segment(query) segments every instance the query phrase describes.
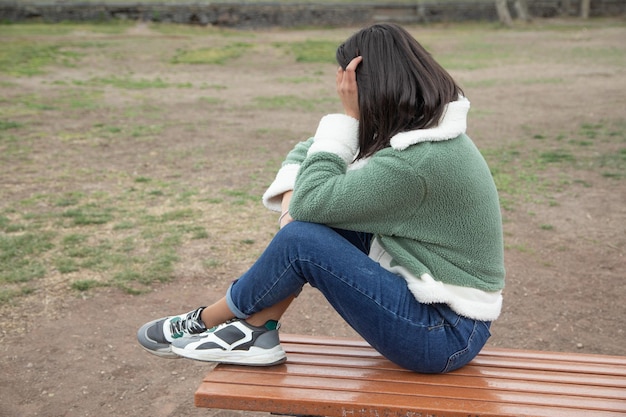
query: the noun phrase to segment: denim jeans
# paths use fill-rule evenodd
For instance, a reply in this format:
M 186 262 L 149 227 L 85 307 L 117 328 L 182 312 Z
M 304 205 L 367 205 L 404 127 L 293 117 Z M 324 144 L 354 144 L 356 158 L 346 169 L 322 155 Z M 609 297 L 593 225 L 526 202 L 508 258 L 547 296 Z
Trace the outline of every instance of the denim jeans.
M 307 283 L 320 291 L 347 323 L 381 354 L 403 368 L 424 373 L 441 373 L 460 368 L 476 356 L 490 336 L 489 323 L 459 316 L 444 304 L 423 304 L 417 301 L 409 290 L 403 278 L 386 270 L 368 256 L 371 234 L 334 229 L 318 224 L 294 221 L 282 228 L 251 268 L 229 287 L 226 298 L 229 307 L 237 317 L 244 319 L 293 295 L 297 295 Z

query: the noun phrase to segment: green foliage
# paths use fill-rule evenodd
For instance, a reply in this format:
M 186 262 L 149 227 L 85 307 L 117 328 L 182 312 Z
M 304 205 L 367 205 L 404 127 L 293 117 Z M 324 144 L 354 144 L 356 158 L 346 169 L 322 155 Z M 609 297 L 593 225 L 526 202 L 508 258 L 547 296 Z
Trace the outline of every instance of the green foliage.
M 626 130 L 623 123 L 596 123 L 592 124 L 583 122 L 571 132 L 565 132 L 552 137 L 546 134 L 528 132 L 528 140 L 517 142 L 498 148 L 483 149 L 482 152 L 490 166 L 494 180 L 499 191 L 502 205 L 505 210 L 514 210 L 519 202 L 532 201 L 541 201 L 552 205 L 551 193 L 560 189 L 568 183 L 577 184 L 587 187 L 593 186 L 588 182 L 579 180 L 567 174 L 568 170 L 587 170 L 596 171 L 603 177 L 614 179 L 626 179 L 626 149 L 623 145 L 626 141 Z M 595 146 L 600 143 L 614 144 L 615 151 L 593 151 Z M 556 168 L 561 170 L 561 176 L 544 175 L 544 171 Z M 542 141 L 542 147 L 537 147 L 532 141 Z
M 66 210 L 62 215 L 63 217 L 71 219 L 74 226 L 83 225 L 97 225 L 104 224 L 113 219 L 110 208 L 105 209 L 92 205 L 80 207 Z
M 434 57 L 438 60 L 441 65 L 448 70 L 475 70 L 509 64 L 518 60 L 524 59 L 523 55 L 518 53 L 518 51 L 514 54 L 510 47 L 505 43 L 494 40 L 487 39 L 485 31 L 475 30 L 471 27 L 467 27 L 459 37 L 459 47 L 454 50 L 453 53 L 434 53 Z
M 132 124 L 125 124 L 121 126 L 99 123 L 94 125 L 92 129 L 88 132 L 86 132 L 85 137 L 92 138 L 109 139 L 113 140 L 127 138 L 138 138 L 149 139 L 155 137 L 163 131 L 164 126 L 160 124 L 143 125 L 138 123 Z
M 292 95 L 280 95 L 278 96 L 274 96 L 254 97 L 254 103 L 260 108 L 282 110 L 311 111 L 315 111 L 319 109 L 327 108 L 331 105 L 336 105 L 336 98 L 323 98 L 308 97 L 302 98 Z
M 5 288 L 0 287 L 0 306 L 7 303 L 11 302 L 14 298 L 25 295 L 31 294 L 35 290 L 28 286 L 24 286 L 17 289 Z
M 175 64 L 225 64 L 226 62 L 241 56 L 252 47 L 252 43 L 236 42 L 222 47 L 214 47 L 186 50 L 178 50 L 170 62 Z
M 22 124 L 20 123 L 7 120 L 0 120 L 0 131 L 4 130 L 15 129 L 22 127 Z
M 78 53 L 66 50 L 62 45 L 49 44 L 44 42 L 39 42 L 17 39 L 10 42 L 3 42 L 3 46 L 0 49 L 0 72 L 10 75 L 17 76 L 30 76 L 43 73 L 46 66 L 54 64 L 59 64 L 68 66 L 73 64 L 79 56 Z
M 541 152 L 539 155 L 540 161 L 544 163 L 574 162 L 575 158 L 570 152 L 563 150 L 558 149 L 556 150 Z
M 156 88 L 160 89 L 173 87 L 178 88 L 190 88 L 193 86 L 188 83 L 169 83 L 157 78 L 152 80 L 146 79 L 136 79 L 128 77 L 111 76 L 113 77 L 101 77 L 93 78 L 87 81 L 81 81 L 75 80 L 73 83 L 80 86 L 111 86 L 117 88 L 136 90 L 152 89 Z
M 73 274 L 80 276 L 89 271 L 99 279 L 78 279 L 71 282 L 70 287 L 80 292 L 103 286 L 115 286 L 130 294 L 139 294 L 149 289 L 154 282 L 165 282 L 171 279 L 179 258 L 177 250 L 185 240 L 206 239 L 209 235 L 205 227 L 195 223 L 202 213 L 190 208 L 176 207 L 162 213 L 154 214 L 144 213 L 150 199 L 159 198 L 148 191 L 148 186 L 154 186 L 154 182 L 145 177 L 137 177 L 135 183 L 137 187 L 132 194 L 113 196 L 103 193 L 68 192 L 36 196 L 22 202 L 22 206 L 35 208 L 44 203 L 48 208 L 47 212 L 8 211 L 0 216 L 0 302 L 9 302 L 12 298 L 29 293 L 27 285 L 43 277 L 53 269 L 62 275 Z M 196 194 L 178 188 L 175 184 L 169 184 L 170 190 L 164 190 L 168 194 L 187 194 L 187 199 Z M 18 224 L 20 230 L 27 229 L 27 233 L 16 233 Z M 110 231 L 103 234 L 103 227 Z
M 294 55 L 297 62 L 306 63 L 325 63 L 336 64 L 335 53 L 339 43 L 335 41 L 317 40 L 307 40 L 302 42 L 276 43 L 275 46 L 289 50 Z
M 65 36 L 75 32 L 89 32 L 105 34 L 120 34 L 126 31 L 130 27 L 134 25 L 133 21 L 113 20 L 112 21 L 102 22 L 76 23 L 78 22 L 62 22 L 51 24 L 43 24 L 39 22 L 14 23 L 4 24 L 0 23 L 0 36 L 11 36 L 24 37 L 35 36 L 56 37 Z M 77 42 L 78 45 L 85 44 L 84 42 Z
M 96 280 L 92 280 L 88 279 L 86 280 L 79 280 L 72 282 L 71 287 L 72 289 L 77 291 L 84 292 L 97 287 L 107 286 L 107 284 L 102 283 Z
M 56 234 L 52 232 L 38 231 L 15 235 L 3 233 L 0 234 L 0 287 L 4 284 L 11 284 L 24 283 L 43 276 L 45 272 L 45 267 L 41 257 L 54 247 L 53 239 Z

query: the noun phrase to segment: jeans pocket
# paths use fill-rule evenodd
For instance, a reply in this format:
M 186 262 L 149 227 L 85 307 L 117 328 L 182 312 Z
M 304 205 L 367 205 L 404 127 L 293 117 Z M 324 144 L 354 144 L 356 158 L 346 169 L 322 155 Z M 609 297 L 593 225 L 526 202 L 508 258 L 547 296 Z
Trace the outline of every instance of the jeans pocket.
M 476 357 L 476 356 L 484 346 L 491 335 L 489 328 L 490 323 L 476 320 L 470 320 L 467 322 L 473 322 L 473 326 L 468 338 L 466 347 L 454 353 L 449 357 L 445 368 L 443 369 L 442 373 L 449 372 L 460 368 L 468 363 Z

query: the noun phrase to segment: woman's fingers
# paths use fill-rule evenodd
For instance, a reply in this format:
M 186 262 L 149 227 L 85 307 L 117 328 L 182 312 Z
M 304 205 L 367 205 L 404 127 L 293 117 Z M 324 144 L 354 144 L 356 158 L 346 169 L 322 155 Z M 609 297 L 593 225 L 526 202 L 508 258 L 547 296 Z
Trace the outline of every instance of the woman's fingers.
M 353 58 L 346 68 L 346 71 L 356 71 L 356 69 L 361 62 L 362 62 L 363 58 L 362 56 L 358 56 L 354 58 Z
M 337 84 L 337 91 L 344 107 L 344 110 L 346 114 L 359 120 L 358 92 L 356 76 L 356 70 L 363 58 L 360 56 L 351 60 L 344 71 L 340 66 L 337 72 L 336 80 Z

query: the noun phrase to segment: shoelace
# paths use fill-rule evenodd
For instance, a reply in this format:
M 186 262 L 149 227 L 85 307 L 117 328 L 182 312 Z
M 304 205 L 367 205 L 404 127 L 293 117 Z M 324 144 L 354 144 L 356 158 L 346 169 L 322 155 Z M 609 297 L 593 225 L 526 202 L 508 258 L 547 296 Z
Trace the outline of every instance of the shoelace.
M 201 333 L 207 330 L 205 325 L 200 321 L 200 315 L 203 309 L 202 307 L 196 310 L 191 312 L 186 315 L 184 319 L 180 320 L 174 320 L 170 321 L 170 328 L 171 334 L 181 334 L 185 333 L 192 334 L 196 334 Z

